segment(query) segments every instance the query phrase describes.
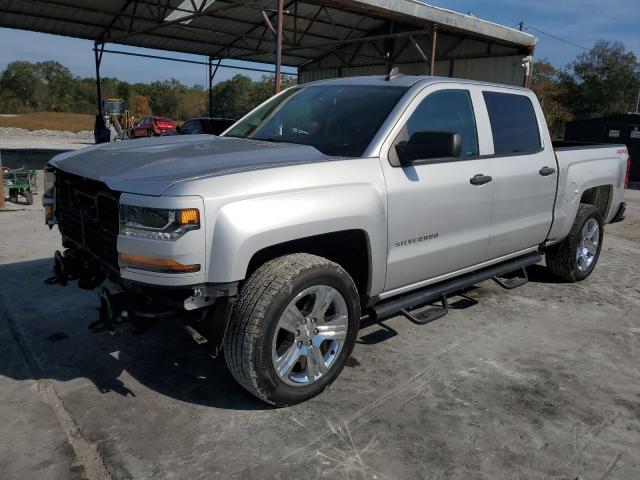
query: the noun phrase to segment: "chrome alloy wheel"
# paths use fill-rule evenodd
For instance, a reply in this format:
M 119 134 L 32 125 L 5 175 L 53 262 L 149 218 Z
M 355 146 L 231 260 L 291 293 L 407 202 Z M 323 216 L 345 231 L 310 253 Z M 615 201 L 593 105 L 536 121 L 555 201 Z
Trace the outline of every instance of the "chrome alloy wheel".
M 600 239 L 600 230 L 598 222 L 595 218 L 590 218 L 582 228 L 580 241 L 579 241 L 576 253 L 576 266 L 579 271 L 583 272 L 589 269 L 593 262 L 597 253 Z
M 335 362 L 344 345 L 348 329 L 348 311 L 345 299 L 335 288 L 324 285 L 316 285 L 301 292 L 289 303 L 277 323 L 272 342 L 272 361 L 276 372 L 282 381 L 291 386 L 306 386 L 312 384 L 328 372 Z

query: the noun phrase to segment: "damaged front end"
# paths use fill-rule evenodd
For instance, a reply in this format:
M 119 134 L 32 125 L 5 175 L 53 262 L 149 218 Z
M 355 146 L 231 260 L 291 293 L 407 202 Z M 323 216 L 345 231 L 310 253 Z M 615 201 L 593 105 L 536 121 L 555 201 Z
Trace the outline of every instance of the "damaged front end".
M 45 207 L 45 221 L 51 227 L 56 223 L 62 235 L 63 252 L 56 251 L 53 260 L 53 275 L 45 283 L 64 285 L 76 280 L 78 287 L 89 290 L 99 289 L 100 313 L 98 318 L 88 326 L 92 329 L 105 329 L 114 332 L 125 326 L 132 326 L 136 333 L 144 332 L 161 320 L 177 319 L 198 343 L 210 343 L 211 353 L 216 356 L 221 349 L 231 310 L 237 291 L 237 283 L 225 284 L 189 283 L 189 279 L 202 279 L 189 274 L 201 266 L 188 261 L 186 265 L 160 258 L 146 256 L 146 251 L 124 254 L 118 252 L 119 235 L 127 242 L 150 242 L 141 236 L 146 234 L 145 226 L 128 221 L 126 227 L 134 226 L 135 234 L 131 238 L 122 236 L 123 221 L 123 207 L 120 203 L 121 193 L 110 190 L 105 184 L 57 170 L 48 169 L 49 180 L 43 200 Z M 167 217 L 157 220 L 174 222 L 165 229 L 158 229 L 160 235 L 178 235 L 199 228 L 199 211 L 194 208 L 176 210 L 158 210 L 167 213 Z M 175 278 L 184 272 L 185 284 L 152 284 L 136 280 L 150 270 L 161 283 L 163 270 L 171 269 Z M 160 247 L 166 247 L 173 238 L 154 241 Z M 137 220 L 141 214 L 135 211 Z

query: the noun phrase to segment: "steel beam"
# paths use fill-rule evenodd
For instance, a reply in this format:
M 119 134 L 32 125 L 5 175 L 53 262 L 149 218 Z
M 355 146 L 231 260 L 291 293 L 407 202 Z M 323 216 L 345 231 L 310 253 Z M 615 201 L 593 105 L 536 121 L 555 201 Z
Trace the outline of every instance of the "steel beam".
M 212 57 L 208 57 L 208 89 L 209 111 L 209 117 L 213 117 L 213 103 L 212 88 L 213 80 L 220 66 L 222 59 L 218 59 L 214 69 L 212 65 L 213 59 Z
M 100 68 L 103 52 L 104 54 L 104 44 L 98 44 L 96 41 L 94 44 L 94 54 L 96 74 L 96 83 L 97 105 L 98 113 L 102 118 L 104 111 L 103 113 L 102 106 L 101 85 Z
M 116 50 L 104 49 L 104 53 L 109 53 L 140 57 L 154 59 L 165 60 L 186 63 L 201 65 L 207 65 L 207 62 L 170 57 L 148 54 L 120 51 Z M 219 68 L 227 68 L 248 71 L 268 73 L 273 73 L 273 71 L 268 69 L 257 68 L 241 66 L 225 65 L 220 64 Z M 292 73 L 282 72 L 282 75 L 297 76 L 297 73 Z
M 238 35 L 235 40 L 234 40 L 226 47 L 221 48 L 211 56 L 219 57 L 222 52 L 227 48 L 233 48 L 245 35 L 249 35 L 251 34 L 262 26 L 263 26 L 263 23 L 258 23 L 260 24 L 255 25 L 247 31 L 242 34 Z M 284 10 L 288 8 L 297 0 L 292 0 L 284 6 Z M 273 20 L 273 15 L 270 19 Z
M 276 54 L 275 77 L 275 94 L 279 93 L 281 89 L 281 78 L 282 56 L 282 39 L 283 33 L 284 11 L 284 0 L 278 0 L 278 7 L 276 33 Z
M 432 46 L 430 62 L 430 74 L 432 77 L 435 73 L 436 54 L 437 36 L 438 28 L 438 24 L 434 23 L 432 26 Z
M 128 0 L 122 7 L 119 12 L 114 15 L 114 17 L 105 28 L 96 41 L 101 42 L 105 39 L 104 38 L 110 31 L 110 30 L 115 23 L 124 13 L 135 0 Z

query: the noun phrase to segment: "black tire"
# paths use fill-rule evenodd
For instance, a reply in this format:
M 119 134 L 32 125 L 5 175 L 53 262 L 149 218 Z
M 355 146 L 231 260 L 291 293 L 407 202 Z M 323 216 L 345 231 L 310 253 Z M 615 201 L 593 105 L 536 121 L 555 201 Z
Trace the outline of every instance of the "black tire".
M 254 272 L 242 287 L 233 309 L 224 346 L 224 352 L 227 365 L 234 378 L 248 391 L 265 402 L 278 406 L 294 405 L 320 394 L 340 373 L 353 349 L 359 326 L 360 311 L 359 296 L 355 285 L 348 273 L 337 264 L 319 256 L 303 253 L 297 253 L 280 257 L 265 263 Z M 296 295 L 308 288 L 319 285 L 332 287 L 342 295 L 348 312 L 347 331 L 344 343 L 333 362 L 322 376 L 310 384 L 298 386 L 290 386 L 278 376 L 272 361 L 272 344 L 278 322 L 285 309 Z
M 23 193 L 23 195 L 25 199 L 27 205 L 33 205 L 33 193 L 29 190 L 25 190 Z
M 591 205 L 585 204 L 580 204 L 575 220 L 568 236 L 561 242 L 551 246 L 546 250 L 545 254 L 547 266 L 550 271 L 556 275 L 570 282 L 578 282 L 584 280 L 591 274 L 597 263 L 603 242 L 604 224 L 602 217 L 598 209 Z M 578 268 L 578 264 L 576 252 L 582 239 L 582 231 L 585 225 L 591 218 L 597 221 L 599 229 L 599 237 L 596 251 L 590 265 L 585 269 Z
M 148 130 L 147 133 L 147 137 L 149 138 L 153 136 L 154 135 L 152 130 Z

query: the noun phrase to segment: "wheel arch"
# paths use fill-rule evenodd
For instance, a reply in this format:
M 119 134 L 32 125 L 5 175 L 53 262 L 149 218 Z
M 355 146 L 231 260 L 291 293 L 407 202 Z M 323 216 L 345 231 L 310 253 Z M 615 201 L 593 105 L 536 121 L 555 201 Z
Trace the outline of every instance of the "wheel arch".
M 249 277 L 258 267 L 268 261 L 281 256 L 294 253 L 307 253 L 323 257 L 338 264 L 347 271 L 354 281 L 362 300 L 366 303 L 371 287 L 371 278 L 372 265 L 370 239 L 367 232 L 361 229 L 351 229 L 332 232 L 304 237 L 268 246 L 256 252 L 251 258 L 248 264 L 245 278 Z
M 608 213 L 610 209 L 613 195 L 613 185 L 600 185 L 588 188 L 582 193 L 580 201 L 581 204 L 586 204 L 591 205 L 597 208 L 604 219 L 608 218 Z

